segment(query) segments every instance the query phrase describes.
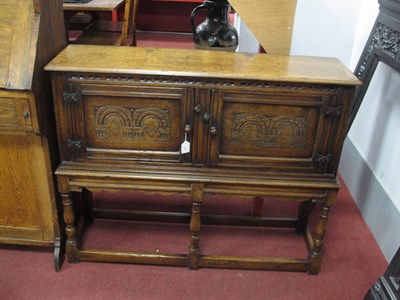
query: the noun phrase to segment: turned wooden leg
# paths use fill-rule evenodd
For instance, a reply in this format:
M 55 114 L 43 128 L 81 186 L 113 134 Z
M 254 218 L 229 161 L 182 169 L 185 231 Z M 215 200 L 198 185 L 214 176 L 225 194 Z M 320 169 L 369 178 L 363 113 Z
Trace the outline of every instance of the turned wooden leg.
M 320 269 L 321 255 L 321 251 L 323 244 L 330 212 L 336 200 L 337 190 L 330 190 L 327 192 L 327 196 L 324 203 L 322 205 L 320 219 L 317 225 L 316 231 L 315 235 L 313 248 L 311 249 L 310 256 L 311 265 L 309 270 L 309 274 L 318 274 Z
M 75 217 L 73 207 L 73 201 L 70 193 L 61 193 L 63 208 L 63 216 L 65 224 L 66 224 L 65 229 L 67 237 L 66 246 L 67 257 L 69 262 L 77 262 L 77 235 L 75 223 Z
M 189 250 L 188 261 L 188 269 L 198 269 L 199 265 L 199 244 L 201 224 L 201 207 L 204 194 L 204 184 L 192 184 L 192 206 L 191 213 L 192 211 L 190 222 L 190 229 L 191 233 Z
M 296 229 L 296 233 L 300 234 L 301 233 L 305 233 L 308 223 L 309 217 L 315 205 L 315 199 L 306 201 L 300 203 L 298 214 Z

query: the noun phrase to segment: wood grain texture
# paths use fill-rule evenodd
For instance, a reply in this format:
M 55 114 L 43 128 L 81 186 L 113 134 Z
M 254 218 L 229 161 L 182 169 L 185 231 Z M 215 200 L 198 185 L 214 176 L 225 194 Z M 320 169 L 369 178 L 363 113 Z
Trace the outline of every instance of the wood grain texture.
M 297 2 L 296 0 L 229 0 L 229 2 L 266 51 L 271 54 L 290 54 L 292 36 L 294 20 Z
M 121 47 L 86 45 L 68 45 L 45 69 L 49 71 L 63 71 L 123 74 L 140 74 L 157 75 L 188 76 L 204 78 L 215 77 L 221 77 L 227 79 L 265 80 L 276 82 L 278 81 L 293 82 L 356 85 L 360 83 L 350 71 L 335 58 L 309 57 L 256 54 L 233 53 L 209 51 L 205 50 L 163 49 L 132 47 Z
M 87 3 L 63 3 L 63 9 L 65 10 L 80 11 L 111 11 L 115 10 L 121 6 L 125 3 L 125 0 L 93 0 Z
M 135 33 L 136 27 L 136 17 L 138 4 L 138 0 L 125 0 L 123 22 L 117 22 L 113 21 L 99 20 L 94 22 L 73 42 L 76 44 L 101 45 L 128 46 L 136 45 Z
M 35 62 L 36 46 L 38 37 L 39 25 L 39 17 L 33 13 L 34 10 L 33 1 L 29 0 L 23 0 L 21 1 L 1 1 L 0 6 L 0 21 L 1 35 L 0 52 L 2 59 L 0 63 L 0 88 L 16 89 L 17 90 L 30 89 L 32 85 L 32 79 Z
M 1 171 L 0 176 L 0 212 L 0 234 L 2 237 L 36 239 L 51 241 L 54 237 L 52 205 L 55 195 L 51 188 L 53 184 L 51 170 L 47 168 L 48 163 L 45 155 L 42 150 L 42 138 L 31 134 L 19 136 L 7 135 L 0 135 L 0 167 Z M 26 174 L 30 174 L 28 179 Z
M 66 45 L 62 5 L 62 0 L 28 0 L 14 1 L 0 1 L 0 168 L 0 243 L 45 246 L 56 246 L 55 253 L 56 270 L 59 270 L 62 259 L 63 251 L 59 250 L 62 235 L 58 221 L 57 201 L 54 189 L 53 172 L 58 160 L 49 74 L 44 72 L 43 67 Z
M 14 3 L 11 1 L 2 1 L 0 4 L 0 39 L 1 40 L 0 47 L 0 57 L 2 58 L 0 61 L 0 87 L 6 88 L 9 69 L 9 65 L 12 48 L 12 39 L 9 37 L 12 36 L 15 26 L 16 21 L 13 17 Z

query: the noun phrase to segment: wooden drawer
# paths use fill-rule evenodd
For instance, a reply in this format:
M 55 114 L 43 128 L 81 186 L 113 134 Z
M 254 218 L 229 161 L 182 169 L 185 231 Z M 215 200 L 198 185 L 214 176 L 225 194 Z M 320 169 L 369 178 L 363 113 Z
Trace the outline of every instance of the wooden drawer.
M 33 126 L 31 116 L 31 112 L 28 98 L 6 97 L 0 97 L 0 128 L 7 130 L 12 130 L 33 131 Z

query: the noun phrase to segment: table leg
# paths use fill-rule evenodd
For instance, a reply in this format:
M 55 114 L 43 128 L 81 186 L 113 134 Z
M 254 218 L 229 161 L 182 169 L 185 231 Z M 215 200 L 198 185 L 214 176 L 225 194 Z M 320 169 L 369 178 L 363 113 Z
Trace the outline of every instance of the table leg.
M 320 269 L 321 255 L 321 251 L 323 244 L 330 212 L 332 208 L 336 201 L 337 190 L 328 190 L 326 198 L 321 209 L 320 219 L 317 225 L 316 230 L 314 241 L 314 245 L 310 252 L 310 256 L 311 264 L 309 274 L 318 274 Z
M 201 207 L 204 194 L 204 184 L 192 184 L 192 213 L 190 221 L 190 227 L 191 233 L 189 250 L 188 263 L 188 269 L 198 269 L 199 265 L 199 244 L 201 224 Z
M 62 198 L 63 209 L 63 213 L 64 221 L 66 225 L 65 229 L 67 237 L 66 246 L 67 257 L 69 262 L 77 262 L 77 232 L 75 224 L 75 217 L 73 207 L 73 201 L 71 193 L 60 193 Z

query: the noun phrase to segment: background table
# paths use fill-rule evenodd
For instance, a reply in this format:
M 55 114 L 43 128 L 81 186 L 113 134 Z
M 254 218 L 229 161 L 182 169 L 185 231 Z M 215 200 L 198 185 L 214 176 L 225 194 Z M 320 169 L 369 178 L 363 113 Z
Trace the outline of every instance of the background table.
M 125 0 L 93 0 L 87 3 L 63 3 L 63 6 L 64 12 L 69 11 L 93 12 L 108 11 L 112 12 L 112 19 L 113 21 L 117 21 L 117 12 L 118 8 L 122 6 L 125 2 Z

